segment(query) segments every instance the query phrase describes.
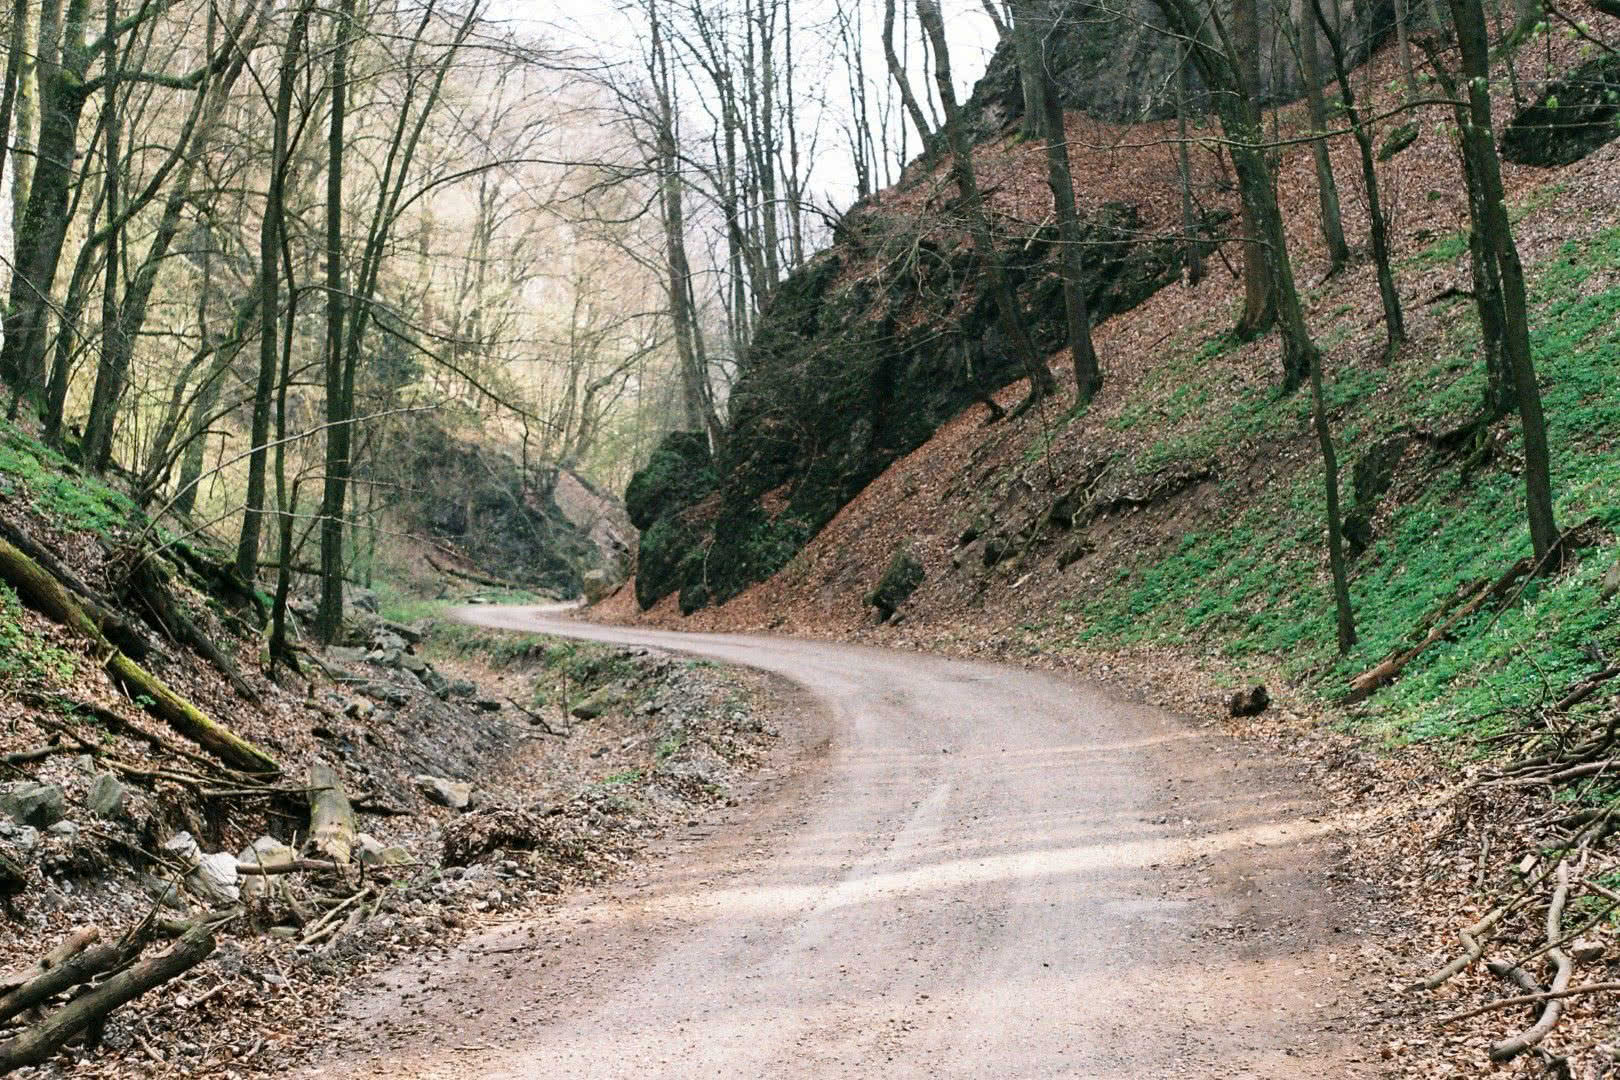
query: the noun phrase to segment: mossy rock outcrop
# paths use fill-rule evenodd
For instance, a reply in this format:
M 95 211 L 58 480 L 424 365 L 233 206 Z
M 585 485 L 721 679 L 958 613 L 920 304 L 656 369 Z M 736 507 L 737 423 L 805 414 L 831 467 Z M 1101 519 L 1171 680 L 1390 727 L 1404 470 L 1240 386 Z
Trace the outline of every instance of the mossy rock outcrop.
M 644 608 L 679 590 L 683 612 L 724 601 L 783 567 L 834 514 L 895 460 L 928 440 L 940 425 L 988 393 L 1026 375 L 1024 364 L 1003 342 L 993 300 L 979 290 L 980 268 L 970 246 L 944 247 L 914 219 L 869 209 L 854 211 L 839 224 L 839 243 L 780 284 L 763 314 L 732 390 L 724 445 L 712 464 L 701 436 L 670 436 L 632 481 L 626 497 L 633 521 L 643 529 L 636 595 Z M 1180 250 L 1172 240 L 1145 237 L 1136 206 L 1109 202 L 1085 221 L 1085 288 L 1095 321 L 1132 308 L 1180 275 Z M 1050 353 L 1065 343 L 1057 230 L 1048 226 L 1010 242 L 1002 254 L 1038 347 Z
M 876 608 L 879 621 L 887 621 L 924 581 L 926 577 L 926 571 L 920 559 L 908 548 L 901 548 L 894 553 L 883 575 L 875 587 L 864 599 L 867 604 Z
M 1620 136 L 1620 56 L 1607 53 L 1579 67 L 1571 76 L 1548 87 L 1534 104 L 1520 112 L 1508 125 L 1499 144 L 1502 157 L 1515 163 L 1540 167 L 1558 167 L 1572 164 Z

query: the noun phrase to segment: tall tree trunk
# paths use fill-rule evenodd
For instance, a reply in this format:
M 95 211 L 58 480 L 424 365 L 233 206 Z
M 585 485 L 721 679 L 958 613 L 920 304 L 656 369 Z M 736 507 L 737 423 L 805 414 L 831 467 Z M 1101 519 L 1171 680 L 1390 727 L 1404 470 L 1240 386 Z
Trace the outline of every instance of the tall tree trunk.
M 252 416 L 247 487 L 235 567 L 244 582 L 256 580 L 267 483 L 268 449 L 279 355 L 278 342 L 280 227 L 283 211 L 290 124 L 298 60 L 316 0 L 301 0 L 288 32 L 279 67 L 277 98 L 273 116 L 272 148 L 267 195 L 260 237 L 260 361 Z
M 1178 61 L 1175 76 L 1175 86 L 1178 138 L 1177 154 L 1182 217 L 1183 241 L 1182 246 L 1187 285 L 1196 287 L 1204 275 L 1202 243 L 1198 237 L 1199 223 L 1193 199 L 1189 139 L 1187 120 L 1186 67 L 1189 59 L 1182 57 Z
M 102 471 L 111 457 L 113 417 L 122 394 L 124 375 L 121 362 L 128 356 L 120 341 L 119 298 L 120 247 L 122 230 L 120 222 L 119 181 L 123 166 L 120 149 L 121 122 L 118 110 L 118 72 L 110 70 L 105 91 L 104 198 L 107 217 L 106 268 L 102 296 L 102 346 L 96 384 L 85 432 L 82 455 L 84 463 L 93 470 Z M 117 20 L 117 0 L 105 0 L 105 37 L 114 40 Z M 109 69 L 116 66 L 117 49 L 110 47 L 107 54 Z
M 1305 12 L 1299 22 L 1298 42 L 1308 110 L 1315 139 L 1311 144 L 1317 180 L 1322 233 L 1330 259 L 1330 275 L 1340 272 L 1349 262 L 1350 252 L 1344 234 L 1338 192 L 1325 133 L 1329 127 L 1324 97 L 1319 35 L 1313 13 Z
M 1042 84 L 1036 99 L 1045 113 L 1041 127 L 1045 137 L 1048 175 L 1059 231 L 1066 323 L 1076 385 L 1076 405 L 1088 403 L 1102 387 L 1102 376 L 1091 334 L 1090 317 L 1083 284 L 1083 238 L 1076 206 L 1067 147 L 1064 113 L 1043 42 L 1049 42 L 1054 32 L 1052 9 L 1040 0 L 1020 0 L 1013 8 L 1013 34 L 1015 42 L 1022 38 L 1032 57 L 1036 79 Z
M 74 166 L 78 163 L 77 138 L 81 115 L 95 86 L 84 79 L 89 60 L 84 43 L 89 0 L 69 0 L 67 14 L 58 26 L 54 21 L 61 7 L 48 1 L 42 9 L 39 40 L 52 44 L 39 55 L 40 119 L 38 149 L 22 224 L 15 235 L 18 247 L 10 294 L 10 322 L 0 356 L 0 377 L 13 389 L 13 412 L 21 397 L 37 399 L 44 393 L 44 363 L 50 300 L 67 230 Z
M 1049 112 L 1046 97 L 1052 81 L 1046 65 L 1042 42 L 1052 30 L 1050 16 L 1043 18 L 1044 12 L 1031 0 L 1020 0 L 1014 9 L 1011 34 L 1017 62 L 1023 102 L 1023 114 L 1020 133 L 1024 139 L 1051 138 L 1053 133 L 1048 123 Z M 1060 129 L 1056 134 L 1060 139 L 1063 133 Z
M 931 127 L 911 86 L 907 69 L 897 54 L 894 44 L 894 29 L 896 0 L 885 0 L 885 16 L 882 36 L 886 62 L 892 79 L 899 93 L 906 112 L 918 132 L 925 150 L 932 132 Z
M 1386 327 L 1387 350 L 1392 355 L 1406 338 L 1403 314 L 1389 250 L 1387 222 L 1382 205 L 1371 137 L 1362 118 L 1349 75 L 1348 62 L 1338 28 L 1327 16 L 1320 0 L 1310 0 L 1318 27 L 1328 41 L 1333 59 L 1343 108 L 1359 151 L 1362 175 L 1368 202 L 1370 239 Z
M 21 18 L 14 28 L 14 39 L 20 38 L 21 44 L 16 46 L 19 64 L 13 140 L 14 153 L 11 173 L 12 219 L 8 224 L 15 242 L 23 227 L 31 190 L 37 134 L 39 83 L 38 58 L 44 45 L 39 32 L 47 17 L 47 7 L 56 11 L 50 18 L 52 25 L 59 24 L 62 0 L 14 0 L 14 15 L 21 14 Z
M 1273 187 L 1270 164 L 1259 144 L 1261 134 L 1259 102 L 1260 38 L 1257 0 L 1233 0 L 1231 67 L 1235 85 L 1230 89 L 1246 103 L 1244 110 L 1255 114 L 1249 131 L 1240 137 L 1249 142 L 1242 152 L 1244 164 L 1238 164 L 1239 149 L 1232 148 L 1233 164 L 1244 190 Z M 1246 196 L 1242 200 L 1240 226 L 1243 236 L 1243 274 L 1245 303 L 1236 331 L 1240 337 L 1256 337 L 1268 331 L 1277 319 L 1275 287 L 1265 247 L 1267 224 L 1263 219 L 1265 211 Z M 1264 176 L 1244 178 L 1244 174 L 1258 168 Z M 1302 369 L 1291 377 L 1295 386 L 1303 375 Z M 1222 92 L 1211 87 L 1217 97 Z
M 1465 164 L 1472 173 L 1479 192 L 1470 201 L 1473 227 L 1487 271 L 1494 268 L 1499 282 L 1503 344 L 1521 419 L 1524 443 L 1524 479 L 1529 529 L 1538 566 L 1556 568 L 1556 549 L 1559 537 L 1551 496 L 1550 457 L 1545 419 L 1528 334 L 1527 304 L 1523 270 L 1512 233 L 1491 122 L 1489 35 L 1481 0 L 1449 0 L 1459 46 L 1468 105 L 1456 107 Z
M 934 79 L 945 113 L 944 128 L 952 155 L 952 171 L 979 262 L 990 282 L 1004 334 L 1030 375 L 1030 392 L 1014 413 L 1023 412 L 1056 390 L 1056 383 L 1048 363 L 1031 341 L 1019 303 L 993 243 L 987 214 L 974 173 L 971 147 L 961 121 L 952 81 L 950 60 L 941 13 L 936 0 L 916 0 L 918 17 L 935 53 Z
M 321 595 L 316 621 L 316 635 L 323 643 L 332 643 L 341 631 L 343 614 L 343 516 L 348 479 L 351 471 L 352 422 L 354 410 L 352 374 L 346 378 L 344 320 L 343 232 L 342 228 L 348 56 L 354 28 L 356 0 L 343 0 L 338 11 L 331 74 L 331 105 L 328 145 L 326 219 L 326 412 L 327 422 L 320 538 Z

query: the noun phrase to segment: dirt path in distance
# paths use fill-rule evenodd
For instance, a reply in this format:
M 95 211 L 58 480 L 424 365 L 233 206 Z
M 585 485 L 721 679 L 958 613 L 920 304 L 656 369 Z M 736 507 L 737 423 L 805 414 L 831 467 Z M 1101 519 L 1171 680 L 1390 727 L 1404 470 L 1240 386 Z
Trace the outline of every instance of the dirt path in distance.
M 591 626 L 543 609 L 470 608 L 459 616 L 480 625 L 674 650 L 779 673 L 808 692 L 793 718 L 800 762 L 766 796 L 713 812 L 663 840 L 663 854 L 608 888 L 580 895 L 553 913 L 472 937 L 446 960 L 419 960 L 350 1004 L 344 1041 L 319 1072 L 344 1078 L 885 1077 L 1281 1078 L 1378 1076 L 1375 1058 L 1355 1042 L 1353 975 L 1368 913 L 1355 885 L 1334 871 L 1340 847 L 1288 764 L 1155 709 L 1121 702 L 1091 687 L 1020 669 L 809 641 Z

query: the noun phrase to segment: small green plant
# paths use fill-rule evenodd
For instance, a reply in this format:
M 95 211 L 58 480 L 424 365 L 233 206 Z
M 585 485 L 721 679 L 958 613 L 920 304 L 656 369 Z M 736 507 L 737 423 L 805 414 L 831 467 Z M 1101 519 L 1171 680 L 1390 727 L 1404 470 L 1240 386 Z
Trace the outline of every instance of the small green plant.
M 54 645 L 44 636 L 27 628 L 24 622 L 22 606 L 15 592 L 8 585 L 0 584 L 0 687 L 56 684 L 71 678 L 75 669 L 73 654 Z

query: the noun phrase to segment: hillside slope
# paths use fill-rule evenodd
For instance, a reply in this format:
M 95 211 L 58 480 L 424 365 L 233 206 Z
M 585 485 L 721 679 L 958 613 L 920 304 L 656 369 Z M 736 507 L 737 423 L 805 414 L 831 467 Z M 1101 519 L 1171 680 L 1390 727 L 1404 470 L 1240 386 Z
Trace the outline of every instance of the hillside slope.
M 1330 722 L 1354 738 L 1308 733 L 1311 770 L 1345 787 L 1371 852 L 1358 871 L 1391 882 L 1411 918 L 1385 942 L 1409 977 L 1458 953 L 1455 930 L 1502 902 L 1505 952 L 1540 946 L 1558 852 L 1578 846 L 1598 889 L 1620 863 L 1598 846 L 1617 791 L 1606 777 L 1612 746 L 1620 620 L 1615 617 L 1620 490 L 1620 144 L 1611 142 L 1557 167 L 1506 165 L 1510 208 L 1529 277 L 1532 338 L 1551 431 L 1557 515 L 1577 551 L 1562 574 L 1488 591 L 1528 552 L 1516 418 L 1461 444 L 1452 436 L 1477 415 L 1485 382 L 1467 258 L 1465 206 L 1443 113 L 1420 114 L 1415 142 L 1381 168 L 1396 230 L 1397 273 L 1411 341 L 1386 360 L 1375 280 L 1366 261 L 1331 279 L 1319 245 L 1314 174 L 1303 150 L 1286 153 L 1278 178 L 1310 324 L 1326 355 L 1327 397 L 1351 515 L 1351 591 L 1362 636 L 1347 657 L 1336 655 L 1325 549 L 1321 467 L 1305 397 L 1279 397 L 1276 339 L 1239 343 L 1226 334 L 1241 303 L 1241 284 L 1219 267 L 1196 289 L 1174 284 L 1095 329 L 1106 381 L 1100 397 L 1078 417 L 1059 406 L 990 428 L 972 405 L 863 489 L 774 576 L 720 607 L 683 617 L 671 598 L 642 615 L 622 596 L 601 614 L 693 629 L 770 630 L 1071 667 L 1130 682 L 1152 699 L 1205 717 L 1224 714 L 1231 689 L 1261 680 L 1279 705 L 1258 730 L 1296 740 L 1301 715 Z M 1412 1075 L 1472 1075 L 1513 1022 L 1493 1014 L 1454 1038 L 1407 1032 L 1415 1016 L 1405 1008 L 1390 1022 L 1397 1055 Z M 1608 1024 L 1599 1005 L 1578 1001 L 1548 1046 L 1552 1058 L 1601 1065 Z M 1519 57 L 1516 75 L 1527 105 L 1554 79 L 1597 52 L 1558 36 Z M 1366 701 L 1349 692 L 1352 677 L 1430 638 L 1436 642 Z M 1365 237 L 1365 200 L 1343 140 L 1332 148 L 1351 237 Z M 1614 949 L 1606 913 L 1578 925 L 1598 943 L 1574 978 L 1602 981 Z M 1383 109 L 1397 104 L 1401 69 L 1386 52 L 1362 74 Z M 1497 993 L 1487 972 L 1468 972 L 1441 993 Z M 1022 149 L 1006 142 L 980 149 L 987 163 L 1019 163 Z M 1500 129 L 1517 129 L 1511 94 L 1497 99 Z M 1116 139 L 1154 147 L 1162 132 L 1146 126 Z M 1093 168 L 1117 153 L 1092 138 Z M 886 578 L 915 580 L 915 591 L 880 589 Z M 1104 199 L 1118 191 L 1103 180 L 1085 198 Z M 1361 780 L 1344 771 L 1349 760 L 1366 762 Z M 1372 750 L 1423 743 L 1385 758 Z

